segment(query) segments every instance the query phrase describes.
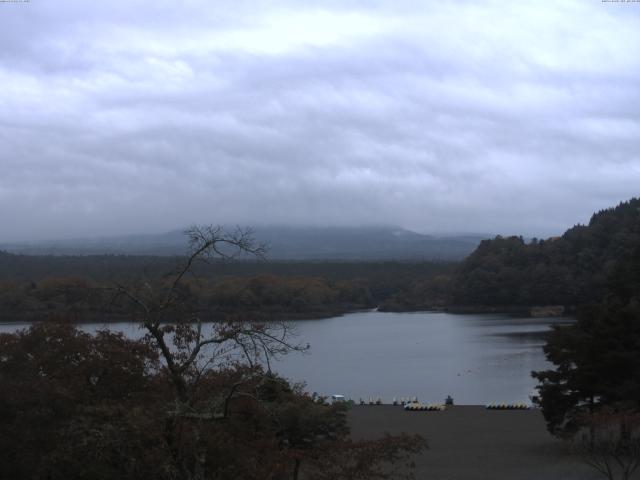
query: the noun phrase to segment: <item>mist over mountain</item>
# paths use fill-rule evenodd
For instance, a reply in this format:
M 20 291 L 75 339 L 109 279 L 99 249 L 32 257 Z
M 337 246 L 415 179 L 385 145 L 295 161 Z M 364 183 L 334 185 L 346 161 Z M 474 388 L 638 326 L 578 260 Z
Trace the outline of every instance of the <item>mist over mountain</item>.
M 432 236 L 390 226 L 368 227 L 318 227 L 263 226 L 253 229 L 256 241 L 266 244 L 268 249 L 267 258 L 273 260 L 372 260 L 385 259 L 408 260 L 459 260 L 469 255 L 486 236 L 478 235 Z M 187 240 L 182 230 L 174 230 L 167 233 L 58 240 L 26 243 L 0 244 L 0 249 L 8 252 L 35 255 L 92 255 L 111 254 L 134 255 L 155 255 L 166 256 L 184 254 L 187 248 Z

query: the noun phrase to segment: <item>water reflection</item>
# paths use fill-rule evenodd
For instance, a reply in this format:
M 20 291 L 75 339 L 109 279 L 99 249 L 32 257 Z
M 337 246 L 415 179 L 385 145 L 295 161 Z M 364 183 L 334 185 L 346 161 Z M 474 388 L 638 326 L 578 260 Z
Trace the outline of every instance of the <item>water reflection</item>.
M 498 401 L 524 401 L 535 384 L 529 372 L 549 367 L 541 349 L 551 324 L 568 323 L 566 318 L 539 319 L 515 318 L 503 315 L 457 315 L 427 312 L 407 313 L 391 313 L 372 311 L 355 313 L 323 320 L 288 322 L 296 328 L 298 342 L 312 344 L 310 353 L 288 355 L 273 364 L 274 369 L 294 381 L 306 381 L 309 390 L 326 395 L 337 393 L 356 399 L 380 396 L 388 402 L 394 397 L 418 396 L 420 400 L 430 402 L 442 401 L 450 393 L 458 404 L 477 404 Z M 107 324 L 83 324 L 86 331 L 108 328 L 121 331 L 132 338 L 140 338 L 144 333 L 136 323 Z M 0 324 L 0 332 L 26 328 L 28 324 Z
M 529 372 L 548 367 L 541 348 L 544 343 L 544 335 L 553 323 L 567 323 L 567 319 L 532 319 L 514 318 L 503 315 L 455 315 L 443 313 L 399 313 L 363 312 L 317 322 L 295 322 L 301 340 L 311 342 L 312 350 L 308 356 L 289 356 L 279 363 L 277 369 L 291 379 L 306 379 L 309 389 L 323 394 L 342 393 L 355 399 L 359 397 L 380 396 L 388 400 L 394 397 L 417 395 L 423 401 L 442 401 L 450 393 L 458 403 L 473 404 L 495 401 L 523 401 L 536 384 Z

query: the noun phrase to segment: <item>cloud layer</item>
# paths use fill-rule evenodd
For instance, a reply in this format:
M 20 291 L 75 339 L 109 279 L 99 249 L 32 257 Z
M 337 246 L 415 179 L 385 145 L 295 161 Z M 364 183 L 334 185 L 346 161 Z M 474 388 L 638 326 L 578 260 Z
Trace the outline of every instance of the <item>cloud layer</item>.
M 0 4 L 0 210 L 2 241 L 159 231 L 194 223 L 394 224 L 426 232 L 476 232 L 551 235 L 588 218 L 591 212 L 640 193 L 640 3 L 556 2 L 356 2 L 234 2 L 116 1 L 97 5 L 82 1 L 32 2 Z

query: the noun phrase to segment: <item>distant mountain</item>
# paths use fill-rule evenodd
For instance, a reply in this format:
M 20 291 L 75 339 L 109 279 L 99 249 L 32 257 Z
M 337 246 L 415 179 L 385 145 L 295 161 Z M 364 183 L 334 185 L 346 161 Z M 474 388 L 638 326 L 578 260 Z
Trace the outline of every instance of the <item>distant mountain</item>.
M 403 229 L 390 227 L 306 227 L 263 227 L 256 230 L 256 238 L 269 244 L 269 257 L 276 259 L 308 259 L 361 260 L 384 259 L 458 260 L 470 254 L 484 237 L 480 236 L 466 236 L 440 237 L 425 235 Z
M 298 227 L 270 226 L 255 228 L 255 239 L 268 245 L 268 258 L 275 260 L 445 260 L 460 260 L 472 252 L 485 237 L 480 235 L 444 236 L 430 236 L 399 228 L 389 227 Z M 186 238 L 181 231 L 173 231 L 160 234 L 137 235 L 84 239 L 75 239 L 16 244 L 0 244 L 0 249 L 8 252 L 35 255 L 92 255 L 109 254 L 170 256 L 183 254 L 186 250 Z

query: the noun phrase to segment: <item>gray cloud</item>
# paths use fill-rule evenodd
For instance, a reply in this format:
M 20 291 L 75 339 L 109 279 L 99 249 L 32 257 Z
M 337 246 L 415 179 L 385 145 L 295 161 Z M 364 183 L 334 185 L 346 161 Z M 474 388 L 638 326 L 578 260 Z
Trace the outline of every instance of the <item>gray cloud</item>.
M 479 232 L 551 235 L 589 217 L 591 212 L 639 194 L 640 177 L 640 5 L 581 2 L 320 2 L 304 10 L 299 2 L 157 2 L 125 1 L 96 5 L 78 1 L 32 2 L 0 5 L 0 196 L 1 240 L 167 230 L 195 222 L 341 224 L 395 224 L 427 232 Z

